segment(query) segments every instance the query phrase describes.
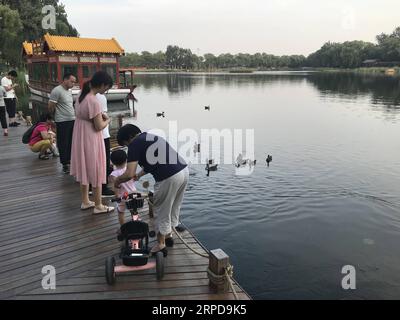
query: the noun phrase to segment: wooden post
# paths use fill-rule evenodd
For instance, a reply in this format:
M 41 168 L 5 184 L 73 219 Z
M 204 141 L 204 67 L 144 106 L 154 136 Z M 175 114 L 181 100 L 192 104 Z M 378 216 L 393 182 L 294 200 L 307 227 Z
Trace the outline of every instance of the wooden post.
M 229 265 L 229 257 L 223 250 L 219 249 L 215 250 L 210 251 L 209 264 L 210 271 L 217 275 L 224 275 L 226 267 Z M 213 283 L 212 279 L 210 277 L 210 287 L 218 293 L 225 293 L 229 292 L 229 284 L 227 280 L 225 279 L 223 283 Z

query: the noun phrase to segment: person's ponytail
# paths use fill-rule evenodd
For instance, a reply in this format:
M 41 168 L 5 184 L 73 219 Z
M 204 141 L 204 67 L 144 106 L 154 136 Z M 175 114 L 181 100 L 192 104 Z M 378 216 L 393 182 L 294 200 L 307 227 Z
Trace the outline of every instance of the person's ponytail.
M 80 103 L 84 100 L 88 93 L 89 94 L 91 90 L 90 83 L 90 81 L 88 81 L 84 83 L 81 93 L 79 97 L 79 103 Z
M 109 74 L 103 71 L 97 71 L 93 76 L 91 80 L 84 83 L 81 93 L 79 97 L 79 102 L 81 103 L 90 92 L 92 88 L 99 88 L 103 85 L 108 86 L 106 87 L 111 88 L 113 85 L 113 80 Z

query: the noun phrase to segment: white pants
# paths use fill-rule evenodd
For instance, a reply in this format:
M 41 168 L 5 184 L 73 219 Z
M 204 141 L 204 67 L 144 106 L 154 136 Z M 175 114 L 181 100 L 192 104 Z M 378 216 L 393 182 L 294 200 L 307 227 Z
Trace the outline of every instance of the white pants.
M 158 232 L 165 236 L 172 233 L 172 228 L 178 227 L 181 207 L 189 179 L 189 169 L 185 167 L 185 169 L 171 177 L 163 181 L 156 183 L 154 189 L 153 209 L 155 215 L 157 232 Z

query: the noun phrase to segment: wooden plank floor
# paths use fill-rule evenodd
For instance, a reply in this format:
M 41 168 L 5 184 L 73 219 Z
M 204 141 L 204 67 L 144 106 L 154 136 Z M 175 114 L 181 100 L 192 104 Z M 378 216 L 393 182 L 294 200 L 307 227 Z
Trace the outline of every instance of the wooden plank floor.
M 206 300 L 234 299 L 233 294 L 217 294 L 210 291 L 207 275 L 208 260 L 192 253 L 178 239 L 174 248 L 169 250 L 169 255 L 166 261 L 166 274 L 163 281 L 156 281 L 155 271 L 144 271 L 118 277 L 116 286 L 108 286 L 105 281 L 104 272 L 105 257 L 118 255 L 120 245 L 116 239 L 118 220 L 116 214 L 101 216 L 94 216 L 89 212 L 80 211 L 79 185 L 72 178 L 61 173 L 61 166 L 56 158 L 46 161 L 40 161 L 20 140 L 27 127 L 16 128 L 11 128 L 9 137 L 0 136 L 0 201 L 0 299 L 139 299 L 162 300 L 166 299 L 181 300 L 185 299 Z M 42 268 L 47 265 L 55 266 L 57 274 L 56 291 L 45 291 L 42 287 Z M 184 232 L 184 238 L 195 248 L 205 252 L 202 247 L 190 232 Z M 235 283 L 240 299 L 249 299 L 248 295 Z M 148 221 L 147 209 L 142 215 L 143 220 Z

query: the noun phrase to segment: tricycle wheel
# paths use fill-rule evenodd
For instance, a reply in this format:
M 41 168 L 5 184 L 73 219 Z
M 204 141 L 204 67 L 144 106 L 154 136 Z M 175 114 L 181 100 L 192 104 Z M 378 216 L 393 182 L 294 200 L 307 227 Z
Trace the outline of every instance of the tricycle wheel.
M 116 281 L 115 266 L 115 258 L 113 257 L 108 257 L 106 260 L 106 264 L 105 268 L 106 276 L 107 283 L 110 285 L 114 285 Z
M 164 256 L 163 252 L 158 252 L 156 255 L 156 266 L 157 280 L 162 280 L 164 277 Z

